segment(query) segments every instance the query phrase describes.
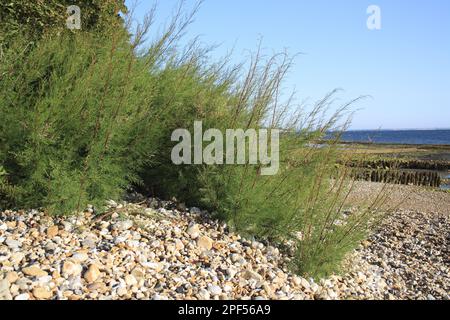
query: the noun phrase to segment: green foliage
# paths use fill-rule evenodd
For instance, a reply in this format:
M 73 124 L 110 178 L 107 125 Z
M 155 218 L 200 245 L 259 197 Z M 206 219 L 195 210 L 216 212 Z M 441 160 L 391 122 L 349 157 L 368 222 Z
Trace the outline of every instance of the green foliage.
M 342 258 L 372 226 L 374 216 L 370 214 L 373 204 L 344 218 L 345 198 L 351 186 L 346 169 L 334 166 L 340 151 L 336 143 L 315 146 L 328 130 L 335 129 L 349 104 L 344 105 L 329 117 L 325 116 L 334 96 L 334 92 L 317 102 L 309 112 L 281 99 L 281 86 L 293 60 L 285 53 L 264 59 L 260 49 L 254 54 L 249 64 L 230 65 L 226 59 L 215 63 L 209 62 L 208 51 L 194 41 L 183 50 L 178 45 L 178 40 L 191 21 L 192 15 L 174 17 L 168 28 L 145 49 L 140 45 L 153 20 L 150 16 L 131 38 L 120 28 L 98 32 L 75 32 L 47 33 L 45 29 L 59 23 L 57 2 L 47 2 L 41 9 L 28 7 L 24 2 L 13 2 L 22 4 L 5 16 L 9 24 L 43 25 L 36 34 L 46 33 L 44 38 L 31 45 L 28 36 L 14 36 L 0 56 L 0 115 L 0 206 L 43 207 L 56 214 L 66 214 L 84 207 L 89 203 L 99 206 L 106 199 L 119 199 L 127 188 L 134 187 L 167 198 L 174 197 L 191 205 L 203 206 L 243 235 L 291 244 L 297 258 L 293 266 L 299 272 L 315 276 L 327 274 L 337 269 Z M 173 130 L 184 127 L 192 132 L 195 120 L 203 120 L 203 129 L 268 129 L 283 128 L 280 145 L 280 172 L 273 176 L 261 176 L 259 165 L 173 165 L 170 156 L 175 142 L 170 141 Z M 107 22 L 121 1 L 92 1 L 92 19 L 86 19 L 93 30 L 101 28 L 104 11 Z M 32 20 L 20 21 L 21 11 L 26 9 L 24 16 Z
M 84 1 L 62 0 L 28 1 L 30 0 L 10 0 L 0 2 L 0 43 L 6 44 L 15 37 L 21 34 L 25 34 L 33 39 L 38 39 L 43 35 L 47 33 L 55 33 L 66 29 L 66 20 L 68 16 L 67 9 L 70 5 L 76 5 L 80 7 L 81 11 L 81 27 L 83 31 L 101 31 L 108 30 L 112 28 L 123 28 L 123 20 L 118 16 L 119 12 L 126 13 L 127 9 L 123 0 L 92 0 Z
M 295 251 L 295 259 L 292 267 L 299 273 L 317 277 L 327 275 L 338 270 L 343 257 L 358 244 L 380 217 L 371 210 L 378 205 L 381 199 L 376 199 L 365 207 L 355 211 L 350 214 L 345 214 L 346 210 L 345 198 L 352 188 L 352 183 L 348 178 L 347 169 L 334 166 L 340 152 L 335 142 L 318 148 L 310 145 L 323 136 L 324 129 L 330 126 L 333 122 L 328 122 L 314 133 L 310 130 L 287 132 L 282 136 L 280 145 L 281 165 L 279 173 L 273 176 L 260 176 L 258 166 L 248 164 L 243 166 L 216 166 L 203 168 L 198 179 L 201 194 L 200 205 L 211 210 L 216 217 L 227 222 L 230 227 L 241 234 L 278 243 L 288 243 Z
M 28 50 L 20 43 L 5 52 L 0 69 L 0 91 L 3 98 L 0 104 L 2 119 L 0 129 L 0 146 L 2 151 L 0 161 L 7 172 L 11 173 L 7 181 L 17 189 L 14 197 L 21 206 L 44 206 L 55 212 L 70 212 L 90 202 L 97 204 L 105 198 L 119 198 L 130 183 L 139 180 L 136 173 L 140 165 L 148 158 L 145 140 L 138 137 L 144 133 L 139 128 L 149 119 L 150 113 L 142 108 L 148 103 L 148 96 L 140 94 L 153 91 L 153 83 L 141 62 L 135 56 L 127 38 L 115 37 L 101 41 L 95 36 L 87 34 L 52 36 Z

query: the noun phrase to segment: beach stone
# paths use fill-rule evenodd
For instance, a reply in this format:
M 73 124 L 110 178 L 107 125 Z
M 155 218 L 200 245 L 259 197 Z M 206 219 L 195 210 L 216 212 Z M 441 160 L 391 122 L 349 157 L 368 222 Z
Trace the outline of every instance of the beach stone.
M 5 242 L 7 246 L 11 249 L 18 249 L 21 245 L 21 243 L 19 241 L 11 239 L 7 239 Z
M 137 280 L 136 279 L 133 275 L 129 274 L 125 276 L 125 281 L 128 286 L 133 286 L 137 284 Z
M 233 288 L 230 284 L 225 284 L 223 288 L 223 291 L 227 293 L 232 292 Z
M 18 274 L 16 273 L 18 272 L 13 271 L 8 273 L 7 274 L 5 278 L 6 279 L 7 279 L 10 284 L 12 284 L 16 282 L 19 278 Z
M 185 246 L 181 240 L 177 239 L 175 239 L 175 249 L 179 251 L 184 249 L 185 247 Z
M 242 278 L 243 278 L 247 280 L 254 279 L 252 280 L 261 281 L 263 277 L 256 272 L 252 270 L 246 269 L 242 274 Z
M 113 227 L 114 230 L 125 231 L 130 229 L 133 225 L 133 221 L 131 220 L 123 220 L 125 221 L 120 221 L 114 224 Z
M 108 288 L 107 287 L 103 282 L 96 282 L 91 284 L 87 287 L 89 291 L 97 291 L 102 293 L 107 291 Z
M 91 264 L 86 272 L 85 271 L 84 278 L 87 283 L 92 283 L 96 281 L 100 276 L 101 274 L 99 269 L 96 264 Z
M 95 236 L 87 236 L 82 242 L 82 246 L 89 249 L 93 249 L 96 248 L 97 244 L 97 237 Z
M 14 300 L 28 300 L 30 299 L 30 295 L 27 293 L 22 293 L 24 294 L 20 294 L 14 297 Z
M 79 253 L 75 253 L 71 258 L 71 260 L 75 261 L 79 263 L 85 262 L 85 261 L 89 259 L 89 256 L 85 253 L 81 252 Z
M 25 254 L 21 252 L 16 252 L 11 255 L 10 261 L 15 265 L 19 264 L 25 257 Z
M 79 264 L 72 261 L 65 261 L 62 268 L 62 274 L 64 277 L 75 276 L 79 275 L 82 271 L 82 266 Z
M 212 295 L 217 296 L 215 295 L 220 295 L 222 293 L 222 289 L 219 286 L 215 285 L 209 285 L 208 288 L 209 293 Z
M 52 297 L 52 293 L 47 289 L 43 287 L 37 287 L 33 289 L 33 296 L 38 299 L 49 299 Z
M 116 201 L 112 200 L 107 200 L 106 203 L 108 207 L 112 208 L 116 208 L 118 205 Z
M 127 295 L 128 292 L 126 288 L 124 287 L 120 287 L 119 289 L 118 287 L 117 294 L 121 297 L 122 297 L 126 295 Z
M 17 222 L 15 221 L 7 221 L 6 224 L 8 229 L 12 229 L 16 228 L 17 224 Z
M 190 212 L 193 214 L 201 214 L 202 211 L 200 211 L 202 210 L 196 207 L 192 207 L 191 209 L 190 207 Z
M 194 224 L 187 229 L 187 234 L 192 238 L 190 239 L 194 239 L 194 240 L 198 238 L 200 234 L 200 230 L 198 224 Z
M 164 264 L 160 263 L 147 262 L 142 264 L 143 266 L 154 270 L 157 272 L 159 272 L 163 270 L 164 268 Z
M 12 296 L 9 289 L 9 285 L 10 285 L 7 279 L 3 279 L 1 280 L 0 281 L 0 300 L 12 300 Z
M 209 291 L 205 290 L 207 289 L 201 288 L 198 293 L 198 295 L 199 299 L 204 300 L 208 300 L 210 299 L 210 295 Z
M 199 238 L 198 238 L 197 242 L 197 246 L 201 249 L 206 250 L 211 250 L 213 245 L 213 240 L 207 236 L 203 236 Z
M 47 276 L 48 274 L 48 273 L 42 270 L 37 266 L 29 266 L 31 267 L 26 267 L 22 269 L 22 272 L 26 275 L 28 276 L 39 277 Z
M 145 274 L 143 270 L 139 268 L 134 268 L 131 273 L 136 279 L 138 281 L 139 281 L 145 278 Z
M 58 231 L 58 226 L 54 226 L 56 225 L 49 227 L 47 230 L 47 237 L 51 239 L 52 238 L 58 235 L 59 229 Z

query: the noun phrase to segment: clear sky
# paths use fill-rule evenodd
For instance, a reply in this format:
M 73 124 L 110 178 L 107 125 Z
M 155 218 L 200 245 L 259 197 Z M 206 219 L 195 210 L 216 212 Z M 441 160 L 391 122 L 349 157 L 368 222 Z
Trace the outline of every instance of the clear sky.
M 344 90 L 339 97 L 344 101 L 364 94 L 372 97 L 359 103 L 354 107 L 360 109 L 354 117 L 352 129 L 450 128 L 450 1 L 445 0 L 278 0 L 205 0 L 193 24 L 190 28 L 186 40 L 198 35 L 205 44 L 221 44 L 213 55 L 222 56 L 233 47 L 235 59 L 240 61 L 249 49 L 253 51 L 262 36 L 263 46 L 268 52 L 287 50 L 293 54 L 300 53 L 286 83 L 286 89 L 296 88 L 299 100 L 307 99 L 315 101 L 334 88 L 340 88 Z M 381 10 L 381 30 L 368 30 L 366 23 L 369 16 L 366 12 L 369 5 L 377 5 Z M 179 2 L 178 0 L 161 0 L 158 4 L 158 25 L 165 22 Z M 140 0 L 135 14 L 139 18 L 154 5 L 154 0 Z M 196 0 L 186 0 L 187 10 L 195 4 Z

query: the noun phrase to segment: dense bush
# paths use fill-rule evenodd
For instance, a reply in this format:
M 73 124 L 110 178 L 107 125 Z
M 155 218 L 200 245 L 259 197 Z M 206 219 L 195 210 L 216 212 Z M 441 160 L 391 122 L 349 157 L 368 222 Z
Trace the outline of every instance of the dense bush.
M 60 0 L 30 1 L 28 0 L 10 0 L 0 2 L 0 43 L 5 44 L 19 35 L 24 34 L 33 39 L 38 39 L 43 35 L 50 32 L 60 32 L 66 28 L 66 20 L 68 16 L 67 8 L 72 5 L 76 5 L 80 7 L 81 13 L 81 27 L 83 31 L 98 32 L 112 28 L 123 27 L 123 20 L 119 17 L 119 12 L 126 13 L 127 10 L 123 0 L 90 0 L 86 1 Z
M 334 271 L 344 254 L 350 250 L 366 232 L 373 221 L 369 213 L 372 206 L 349 215 L 343 215 L 345 198 L 351 186 L 347 178 L 347 172 L 335 166 L 339 150 L 333 142 L 318 147 L 314 145 L 329 130 L 337 128 L 348 104 L 329 117 L 324 116 L 334 97 L 334 92 L 317 102 L 309 112 L 281 99 L 281 87 L 292 62 L 288 55 L 282 54 L 264 59 L 259 49 L 248 64 L 230 65 L 227 60 L 211 63 L 206 50 L 193 41 L 185 49 L 178 47 L 178 40 L 192 19 L 192 15 L 177 15 L 168 28 L 145 49 L 140 45 L 153 20 L 149 16 L 131 37 L 121 28 L 99 32 L 73 32 L 47 33 L 44 40 L 29 44 L 33 37 L 15 35 L 1 54 L 0 77 L 0 206 L 43 207 L 54 213 L 67 214 L 83 208 L 89 203 L 100 206 L 105 199 L 119 199 L 127 189 L 132 187 L 167 198 L 174 197 L 191 205 L 202 206 L 242 234 L 290 244 L 296 251 L 295 269 L 303 274 L 320 275 Z M 228 128 L 282 129 L 280 148 L 280 170 L 276 176 L 262 176 L 260 165 L 173 165 L 170 156 L 175 142 L 171 142 L 171 133 L 178 128 L 192 129 L 195 120 L 202 120 L 204 129 L 217 128 L 223 132 Z

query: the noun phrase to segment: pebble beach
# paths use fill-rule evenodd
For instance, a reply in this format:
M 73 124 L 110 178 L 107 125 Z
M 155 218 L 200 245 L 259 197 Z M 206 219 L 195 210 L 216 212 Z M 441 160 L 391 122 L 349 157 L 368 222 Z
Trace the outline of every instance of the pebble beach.
M 219 299 L 265 300 L 344 299 L 450 299 L 450 224 L 449 218 L 450 194 L 431 190 L 421 191 L 430 193 L 428 199 L 440 198 L 439 207 L 427 206 L 432 210 L 421 210 L 411 201 L 409 206 L 405 204 L 387 218 L 381 226 L 348 257 L 344 273 L 316 281 L 293 274 L 289 269 L 290 255 L 274 245 L 242 238 L 229 230 L 226 225 L 210 219 L 207 213 L 198 208 L 181 208 L 174 203 L 155 199 L 146 199 L 137 203 L 108 201 L 109 214 L 97 217 L 91 208 L 80 214 L 65 218 L 48 216 L 36 210 L 24 211 L 4 211 L 0 213 L 0 299 L 28 300 L 43 299 L 77 300 L 82 299 L 110 300 L 123 299 L 148 299 L 159 300 L 182 299 L 192 300 Z M 378 186 L 372 183 L 361 183 L 357 193 L 374 191 Z M 416 198 L 417 202 L 423 204 L 422 198 Z M 403 186 L 398 192 L 406 192 Z

